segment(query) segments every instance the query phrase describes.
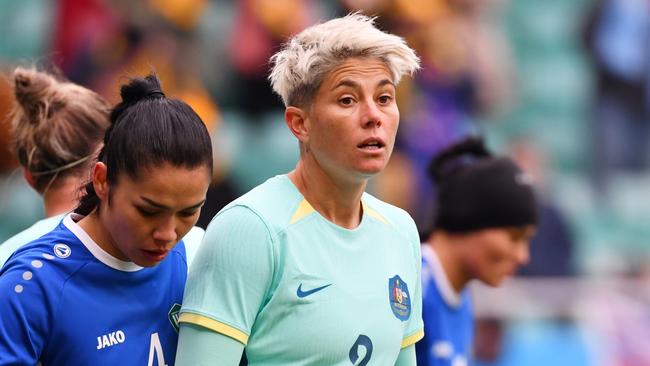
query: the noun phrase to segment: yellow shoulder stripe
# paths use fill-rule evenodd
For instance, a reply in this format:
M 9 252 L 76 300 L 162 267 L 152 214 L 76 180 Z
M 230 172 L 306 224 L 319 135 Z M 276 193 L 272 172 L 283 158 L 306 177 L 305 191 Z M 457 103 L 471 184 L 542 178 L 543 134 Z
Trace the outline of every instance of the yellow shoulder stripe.
M 306 199 L 303 199 L 297 209 L 294 213 L 290 221 L 290 224 L 293 224 L 315 211 L 313 208 Z
M 200 326 L 206 328 L 234 339 L 240 342 L 245 346 L 248 340 L 248 335 L 245 333 L 233 327 L 210 318 L 198 314 L 188 313 L 181 313 L 179 320 L 179 323 L 188 323 Z
M 418 341 L 424 337 L 424 332 L 422 328 L 411 335 L 403 339 L 402 343 L 401 344 L 401 348 L 405 348 L 416 343 Z
M 390 225 L 388 221 L 380 214 L 376 211 L 368 206 L 362 200 L 362 206 L 365 213 L 387 225 Z

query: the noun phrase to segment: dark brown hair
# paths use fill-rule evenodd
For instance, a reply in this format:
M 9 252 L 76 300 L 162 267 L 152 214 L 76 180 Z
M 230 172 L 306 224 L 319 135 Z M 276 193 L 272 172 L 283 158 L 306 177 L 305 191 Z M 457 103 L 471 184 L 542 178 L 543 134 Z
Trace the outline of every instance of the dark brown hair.
M 122 101 L 111 111 L 110 118 L 111 125 L 104 136 L 104 144 L 98 156 L 98 161 L 105 163 L 107 168 L 107 182 L 112 185 L 117 184 L 120 174 L 128 174 L 131 178 L 136 179 L 148 170 L 167 162 L 176 167 L 192 168 L 203 166 L 208 167 L 211 177 L 213 164 L 211 140 L 208 131 L 201 119 L 190 106 L 180 100 L 167 98 L 161 89 L 159 80 L 153 74 L 143 78 L 134 78 L 127 84 L 121 87 Z M 85 194 L 75 212 L 84 215 L 90 214 L 100 203 L 91 181 L 85 188 Z

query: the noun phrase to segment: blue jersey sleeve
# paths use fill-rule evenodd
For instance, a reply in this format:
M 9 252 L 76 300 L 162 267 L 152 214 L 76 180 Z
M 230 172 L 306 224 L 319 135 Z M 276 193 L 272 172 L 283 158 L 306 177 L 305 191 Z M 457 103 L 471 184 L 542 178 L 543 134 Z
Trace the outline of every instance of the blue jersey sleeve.
M 34 253 L 23 253 L 25 254 L 14 258 L 7 262 L 0 273 L 0 293 L 3 299 L 0 303 L 0 355 L 2 359 L 2 364 L 21 365 L 35 365 L 39 359 L 47 341 L 51 326 L 54 302 L 51 295 L 55 289 L 48 285 L 48 279 L 52 278 L 47 272 L 46 259 L 38 256 Z

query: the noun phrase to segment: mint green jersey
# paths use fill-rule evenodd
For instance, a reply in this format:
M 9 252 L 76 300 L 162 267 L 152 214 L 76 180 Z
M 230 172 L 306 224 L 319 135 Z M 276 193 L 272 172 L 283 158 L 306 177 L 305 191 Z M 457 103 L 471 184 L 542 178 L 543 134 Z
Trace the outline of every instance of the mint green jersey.
M 180 322 L 198 325 L 238 340 L 244 344 L 249 365 L 393 365 L 401 349 L 413 344 L 423 336 L 423 326 L 421 317 L 420 244 L 415 224 L 408 214 L 367 194 L 362 196 L 363 214 L 360 226 L 350 231 L 331 223 L 314 210 L 285 175 L 272 178 L 225 207 L 210 223 L 188 276 Z

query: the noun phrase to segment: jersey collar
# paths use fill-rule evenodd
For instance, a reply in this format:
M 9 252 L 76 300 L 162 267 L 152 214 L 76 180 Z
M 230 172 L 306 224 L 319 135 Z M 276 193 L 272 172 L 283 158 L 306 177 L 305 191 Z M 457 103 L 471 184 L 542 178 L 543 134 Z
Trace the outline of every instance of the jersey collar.
M 126 272 L 134 272 L 143 269 L 144 267 L 139 266 L 133 262 L 129 262 L 118 259 L 106 252 L 76 223 L 80 220 L 85 216 L 73 213 L 72 213 L 65 216 L 63 223 L 82 243 L 95 258 L 104 264 L 114 269 Z
M 426 244 L 421 247 L 422 255 L 429 270 L 430 270 L 443 299 L 447 305 L 453 308 L 458 308 L 461 304 L 461 295 L 454 290 L 434 249 L 430 245 Z

